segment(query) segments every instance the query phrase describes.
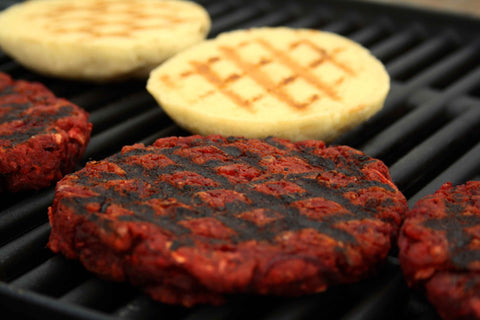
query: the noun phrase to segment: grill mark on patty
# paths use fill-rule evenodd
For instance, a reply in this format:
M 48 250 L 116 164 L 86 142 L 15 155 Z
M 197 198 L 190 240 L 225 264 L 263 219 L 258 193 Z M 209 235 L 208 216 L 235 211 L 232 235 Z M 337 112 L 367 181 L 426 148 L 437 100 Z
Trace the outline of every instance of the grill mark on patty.
M 9 140 L 8 149 L 28 140 L 35 135 L 57 133 L 58 131 L 50 123 L 66 117 L 73 115 L 74 110 L 72 106 L 68 105 L 60 106 L 56 108 L 54 113 L 48 112 L 42 112 L 46 108 L 52 107 L 59 101 L 55 99 L 49 101 L 48 98 L 50 97 L 46 90 L 28 91 L 28 88 L 20 88 L 18 82 L 4 87 L 0 92 L 0 97 L 11 96 L 5 101 L 0 101 L 0 109 L 7 109 L 9 111 L 0 116 L 0 125 L 5 125 L 11 122 L 20 120 L 21 123 L 16 130 L 9 133 L 0 134 L 0 140 Z M 41 115 L 28 112 L 30 111 L 39 111 Z M 28 100 L 25 102 L 14 102 L 19 100 L 23 101 Z
M 443 200 L 446 210 L 447 217 L 436 219 L 431 219 L 424 222 L 424 225 L 428 228 L 440 231 L 445 231 L 449 246 L 449 251 L 452 261 L 456 267 L 463 269 L 467 269 L 470 263 L 476 261 L 480 261 L 480 250 L 472 250 L 467 247 L 473 239 L 472 235 L 465 232 L 465 229 L 480 225 L 480 217 L 476 216 L 462 215 L 466 208 L 464 203 L 455 204 L 445 199 Z
M 334 170 L 347 176 L 359 176 L 364 177 L 364 175 L 361 171 L 362 168 L 373 160 L 367 156 L 357 154 L 353 152 L 349 152 L 349 155 L 353 160 L 360 168 L 349 166 L 344 162 L 342 167 L 337 166 L 333 160 L 307 152 L 291 151 L 289 152 L 294 156 L 300 157 L 308 162 L 307 163 L 313 166 L 322 168 L 327 169 L 324 171 L 330 171 Z M 287 148 L 282 144 L 278 143 L 272 138 L 266 138 L 265 142 L 277 148 L 278 148 L 283 150 Z M 381 183 L 375 180 L 375 184 L 379 186 L 387 189 L 391 191 L 394 191 L 390 185 Z M 341 162 L 345 159 L 340 159 Z
M 26 110 L 33 107 L 33 105 L 30 101 L 26 103 L 15 103 L 1 104 L 0 102 L 0 109 L 3 108 L 9 108 L 10 110 L 6 113 L 0 116 L 0 125 L 6 123 L 16 120 L 18 120 L 22 113 Z
M 0 125 L 20 119 L 22 120 L 22 127 L 10 133 L 0 134 L 0 140 L 8 140 L 11 144 L 7 147 L 13 147 L 28 140 L 34 136 L 42 134 L 51 134 L 59 132 L 52 126 L 52 122 L 53 122 L 63 118 L 71 116 L 73 113 L 73 108 L 70 106 L 63 106 L 58 108 L 55 113 L 42 113 L 41 118 L 37 115 L 25 114 L 27 115 L 21 115 L 22 111 L 14 112 L 5 116 L 0 119 Z M 23 111 L 28 110 L 28 107 L 22 110 Z
M 15 93 L 12 86 L 8 85 L 4 87 L 0 87 L 0 97 L 1 97 L 5 96 L 10 95 L 13 93 Z
M 73 114 L 73 108 L 70 106 L 62 106 L 55 110 L 55 113 L 45 112 L 41 112 L 41 117 L 27 113 L 28 114 L 22 114 L 28 109 L 43 110 L 30 104 L 10 104 L 6 107 L 15 107 L 7 114 L 3 115 L 0 119 L 0 125 L 6 123 L 16 120 L 21 119 L 25 125 L 45 125 L 49 123 L 71 115 Z
M 212 161 L 208 163 L 211 167 L 194 163 L 191 159 L 175 154 L 179 147 L 165 148 L 136 149 L 113 156 L 108 160 L 115 163 L 126 172 L 126 177 L 113 173 L 102 175 L 98 181 L 82 175 L 76 183 L 94 186 L 98 183 L 119 179 L 135 180 L 140 179 L 156 188 L 154 194 L 145 198 L 135 192 L 130 192 L 127 197 L 105 187 L 94 187 L 95 191 L 106 196 L 90 198 L 82 201 L 102 204 L 102 212 L 106 211 L 105 198 L 133 212 L 132 216 L 119 216 L 121 221 L 148 221 L 161 227 L 178 236 L 190 235 L 190 230 L 180 225 L 180 221 L 193 218 L 213 217 L 238 233 L 229 240 L 237 243 L 251 239 L 262 241 L 272 241 L 276 235 L 288 226 L 288 230 L 299 230 L 310 228 L 344 243 L 356 243 L 355 237 L 349 233 L 332 226 L 338 222 L 372 218 L 376 214 L 376 210 L 353 204 L 341 195 L 345 192 L 362 189 L 366 186 L 349 185 L 333 190 L 330 186 L 319 184 L 316 180 L 305 178 L 305 173 L 295 174 L 272 174 L 266 179 L 244 184 L 231 184 L 226 177 L 215 174 L 215 165 L 224 165 L 223 161 Z M 242 201 L 228 202 L 212 214 L 211 206 L 198 206 L 199 200 L 194 197 L 195 192 L 201 190 L 218 190 L 218 188 L 203 187 L 199 188 L 192 186 L 187 189 L 180 189 L 168 183 L 158 183 L 157 177 L 164 173 L 181 172 L 195 172 L 224 186 L 220 189 L 238 191 L 253 203 L 247 203 Z M 337 203 L 354 214 L 327 217 L 320 221 L 311 219 L 299 213 L 298 209 L 290 206 L 293 202 L 306 199 L 310 197 L 321 197 Z M 307 194 L 290 194 L 277 197 L 252 190 L 252 186 L 269 181 L 283 179 L 293 182 L 306 190 Z M 177 200 L 191 208 L 177 208 L 173 217 L 156 215 L 153 208 L 140 202 L 150 199 L 166 199 L 168 194 L 174 194 Z M 262 208 L 268 208 L 281 214 L 282 218 L 260 227 L 249 221 L 234 216 L 236 214 Z M 138 164 L 129 163 L 127 158 L 147 154 L 162 154 L 174 161 L 176 165 L 170 165 L 160 168 L 148 169 Z M 231 157 L 228 163 L 248 163 L 261 168 L 258 155 L 253 156 L 248 152 L 243 154 L 238 147 L 221 145 L 217 147 Z M 324 170 L 340 169 L 331 160 L 315 156 L 313 162 L 327 164 Z M 389 185 L 374 181 L 366 181 L 367 187 L 376 186 L 390 191 L 394 189 Z M 177 240 L 174 248 L 192 245 L 191 239 L 184 237 Z M 306 153 L 289 150 L 285 156 L 299 156 L 303 157 Z M 81 214 L 90 214 L 86 207 L 82 207 Z M 278 149 L 286 147 L 270 140 L 269 145 L 279 144 Z M 349 174 L 362 173 L 358 170 L 347 170 Z M 366 164 L 368 157 L 358 156 Z M 387 206 L 393 203 L 386 201 L 382 205 Z M 216 144 L 209 141 L 202 146 Z

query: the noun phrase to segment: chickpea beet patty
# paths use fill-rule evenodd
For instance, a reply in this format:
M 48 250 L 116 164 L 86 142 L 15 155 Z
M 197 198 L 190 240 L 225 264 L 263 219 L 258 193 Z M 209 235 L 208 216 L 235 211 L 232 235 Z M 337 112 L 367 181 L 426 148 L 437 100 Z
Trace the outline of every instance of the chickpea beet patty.
M 155 299 L 164 302 L 189 306 L 199 303 L 221 304 L 226 294 L 243 293 L 297 295 L 322 291 L 333 284 L 353 282 L 370 275 L 378 264 L 386 257 L 407 209 L 406 200 L 391 181 L 387 167 L 381 162 L 347 146 L 327 147 L 321 141 L 307 141 L 292 143 L 286 140 L 271 138 L 263 140 L 214 136 L 204 136 L 161 138 L 150 147 L 139 144 L 124 147 L 121 152 L 101 161 L 89 162 L 85 168 L 62 179 L 57 185 L 55 199 L 48 213 L 52 227 L 49 246 L 52 250 L 80 260 L 86 268 L 108 279 L 127 280 L 143 289 Z
M 31 189 L 38 189 L 46 187 L 62 178 L 64 174 L 71 172 L 76 162 L 84 152 L 90 137 L 91 125 L 88 121 L 88 114 L 82 109 L 64 99 L 58 98 L 41 84 L 28 82 L 22 80 L 14 81 L 6 74 L 0 72 L 0 191 L 9 191 L 13 192 Z
M 435 193 L 420 199 L 408 213 L 399 237 L 399 256 L 402 268 L 408 283 L 412 286 L 424 286 L 427 296 L 438 312 L 445 319 L 480 319 L 480 181 L 470 181 L 463 185 L 453 186 L 448 182 Z
M 470 181 L 463 185 L 455 186 L 447 182 L 436 192 L 419 200 L 409 212 L 401 229 L 399 240 L 399 257 L 402 268 L 409 285 L 414 286 L 425 287 L 428 298 L 437 309 L 438 313 L 445 319 L 480 319 L 480 181 Z

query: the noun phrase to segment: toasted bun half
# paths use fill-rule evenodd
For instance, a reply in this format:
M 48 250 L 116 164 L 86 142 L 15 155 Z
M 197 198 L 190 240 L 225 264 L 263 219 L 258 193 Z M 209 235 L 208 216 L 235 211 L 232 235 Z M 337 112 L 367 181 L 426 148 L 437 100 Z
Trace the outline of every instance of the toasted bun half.
M 214 134 L 237 135 L 253 138 L 275 136 L 297 141 L 307 139 L 333 140 L 342 133 L 366 120 L 381 109 L 390 87 L 389 77 L 382 63 L 356 42 L 335 34 L 313 30 L 280 27 L 242 30 L 225 33 L 212 40 L 205 41 L 178 54 L 153 71 L 146 87 L 170 117 L 187 130 L 204 135 Z
M 4 51 L 26 67 L 47 75 L 67 78 L 100 81 L 132 76 L 147 78 L 150 71 L 159 64 L 176 53 L 204 39 L 210 28 L 210 19 L 206 11 L 200 6 L 192 2 L 169 0 L 44 0 L 40 1 L 29 1 L 12 6 L 0 14 L 0 46 Z

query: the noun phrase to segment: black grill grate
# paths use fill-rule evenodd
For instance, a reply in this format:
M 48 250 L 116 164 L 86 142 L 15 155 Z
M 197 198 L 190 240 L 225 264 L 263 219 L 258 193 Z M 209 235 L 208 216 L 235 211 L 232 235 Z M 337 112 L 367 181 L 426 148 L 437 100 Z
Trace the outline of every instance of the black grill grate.
M 213 18 L 212 36 L 227 30 L 267 25 L 316 28 L 337 32 L 363 44 L 385 63 L 392 78 L 392 89 L 383 111 L 360 127 L 342 137 L 336 142 L 353 146 L 385 161 L 390 168 L 394 180 L 412 204 L 420 197 L 434 191 L 444 182 L 462 183 L 468 180 L 480 179 L 480 28 L 480 21 L 472 18 L 397 7 L 352 1 L 289 1 L 259 0 L 247 2 L 239 0 L 201 0 Z M 50 232 L 46 211 L 53 198 L 53 188 L 43 191 L 0 195 L 0 303 L 2 319 L 24 317 L 35 319 L 67 317 L 73 319 L 240 319 L 304 319 L 317 318 L 353 320 L 370 319 L 439 319 L 435 312 L 422 295 L 408 289 L 404 282 L 394 253 L 376 277 L 351 285 L 332 288 L 324 293 L 298 298 L 234 296 L 226 305 L 219 307 L 202 306 L 189 309 L 156 303 L 129 285 L 100 280 L 83 269 L 80 264 L 51 253 L 45 246 Z M 143 81 L 98 85 L 47 78 L 29 72 L 0 52 L 0 70 L 18 78 L 43 82 L 58 95 L 67 98 L 88 110 L 94 125 L 94 132 L 81 166 L 88 160 L 100 159 L 117 151 L 124 145 L 136 142 L 152 143 L 158 137 L 187 134 L 172 123 L 145 90 Z M 16 1 L 2 1 L 3 8 Z

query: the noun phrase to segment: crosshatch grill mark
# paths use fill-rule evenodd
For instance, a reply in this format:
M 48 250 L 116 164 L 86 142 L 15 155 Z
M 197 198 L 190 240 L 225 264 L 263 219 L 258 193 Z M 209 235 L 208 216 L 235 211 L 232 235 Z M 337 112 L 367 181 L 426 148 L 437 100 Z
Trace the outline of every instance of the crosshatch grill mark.
M 250 99 L 246 99 L 231 89 L 229 85 L 247 76 L 267 92 L 294 109 L 303 110 L 316 101 L 320 100 L 324 96 L 336 101 L 342 100 L 335 88 L 344 81 L 345 77 L 340 78 L 332 84 L 326 83 L 313 73 L 312 69 L 316 68 L 326 62 L 333 64 L 346 75 L 356 77 L 354 70 L 336 58 L 345 48 L 336 48 L 329 53 L 308 39 L 303 39 L 290 44 L 289 49 L 294 50 L 300 46 L 306 46 L 318 54 L 318 58 L 309 63 L 307 68 L 300 64 L 287 53 L 275 47 L 264 39 L 256 39 L 250 42 L 245 41 L 238 44 L 237 49 L 253 43 L 257 43 L 269 52 L 275 58 L 262 57 L 258 63 L 254 63 L 244 60 L 234 47 L 222 46 L 217 47 L 222 56 L 212 56 L 205 62 L 189 61 L 194 70 L 186 70 L 179 75 L 184 78 L 194 75 L 200 75 L 234 103 L 253 112 L 253 103 L 265 97 L 265 95 L 260 95 Z M 301 102 L 297 101 L 283 88 L 301 78 L 317 89 L 320 92 L 312 95 Z M 290 70 L 292 74 L 277 83 L 263 71 L 261 67 L 272 63 L 274 59 Z M 211 66 L 222 60 L 233 63 L 241 72 L 232 74 L 223 79 Z M 203 99 L 217 91 L 211 90 L 199 95 Z
M 31 19 L 47 18 L 49 23 L 44 25 L 45 29 L 53 33 L 73 33 L 86 34 L 90 37 L 133 37 L 135 32 L 148 30 L 167 29 L 177 24 L 184 24 L 190 21 L 179 16 L 180 10 L 173 11 L 169 8 L 169 12 L 145 12 L 139 9 L 135 3 L 128 3 L 128 6 L 119 10 L 112 10 L 111 4 L 115 5 L 116 1 L 111 3 L 99 1 L 92 6 L 77 6 L 64 4 L 60 5 L 43 15 L 32 15 Z M 110 14 L 117 15 L 121 18 L 109 21 L 102 17 Z M 83 16 L 69 17 L 72 12 L 85 12 L 89 15 Z M 73 27 L 66 24 L 73 19 L 80 24 Z M 156 24 L 148 25 L 142 24 L 147 20 L 155 20 Z M 162 9 L 167 5 L 160 2 L 157 6 L 151 8 Z M 108 27 L 119 27 L 118 31 L 108 31 Z
M 362 184 L 351 184 L 333 189 L 302 172 L 298 173 L 287 172 L 273 175 L 264 180 L 261 179 L 242 183 L 230 183 L 226 177 L 218 173 L 216 169 L 228 163 L 249 163 L 256 167 L 262 167 L 262 157 L 256 157 L 248 153 L 238 158 L 238 149 L 227 141 L 217 142 L 217 154 L 228 158 L 227 162 L 210 160 L 208 166 L 196 163 L 193 154 L 176 154 L 180 147 L 133 149 L 122 154 L 117 154 L 103 161 L 117 167 L 123 172 L 121 176 L 112 172 L 98 176 L 79 176 L 77 182 L 81 185 L 94 185 L 98 195 L 82 199 L 83 204 L 77 207 L 83 215 L 89 215 L 87 208 L 89 203 L 104 203 L 105 199 L 115 199 L 115 203 L 121 206 L 132 214 L 121 215 L 119 219 L 123 221 L 148 221 L 178 235 L 178 248 L 191 245 L 190 237 L 191 233 L 181 222 L 205 218 L 215 218 L 234 233 L 228 237 L 232 243 L 239 243 L 253 239 L 275 243 L 277 234 L 285 231 L 283 223 L 288 226 L 288 231 L 296 231 L 311 229 L 340 243 L 356 244 L 356 238 L 341 228 L 342 224 L 363 220 L 373 220 L 380 219 L 376 207 L 365 208 L 361 205 L 354 204 L 345 194 L 374 187 L 383 189 L 387 192 L 394 192 L 391 186 L 382 182 L 368 180 L 361 170 L 372 161 L 351 151 L 346 157 L 358 163 L 358 168 L 352 169 L 341 165 L 319 166 L 313 163 L 327 163 L 330 159 L 296 150 L 281 151 L 282 144 L 265 138 L 264 143 L 274 148 L 271 153 L 286 157 L 295 156 L 305 161 L 305 165 L 316 166 L 318 176 L 329 171 L 341 172 L 347 176 L 356 175 L 362 180 Z M 173 208 L 174 213 L 157 216 L 151 206 L 141 202 L 141 194 L 131 190 L 125 195 L 121 189 L 109 188 L 97 183 L 118 180 L 141 181 L 154 188 L 148 200 L 160 199 L 165 200 L 165 194 L 174 194 L 180 206 Z M 341 215 L 328 213 L 320 219 L 313 219 L 301 211 L 295 204 L 299 201 L 307 202 L 313 199 L 335 202 L 347 214 Z M 159 183 L 158 177 L 174 172 L 183 175 L 189 172 L 194 172 L 205 181 L 209 179 L 219 185 L 195 187 L 193 184 L 186 188 L 182 185 L 169 182 Z M 216 211 L 205 205 L 198 205 L 202 200 L 197 195 L 207 192 L 223 192 L 235 194 L 239 193 L 243 196 L 226 202 Z M 300 191 L 284 195 L 266 193 L 255 187 L 278 181 L 287 181 L 298 186 Z M 267 225 L 259 226 L 242 218 L 241 214 L 264 209 L 268 209 L 277 215 L 277 220 Z M 147 155 L 163 155 L 176 165 L 148 168 L 132 162 L 128 158 Z M 193 146 L 196 140 L 191 140 L 189 150 L 208 148 L 213 142 Z M 380 206 L 385 208 L 395 205 L 386 198 Z M 63 201 L 72 201 L 68 197 Z M 205 241 L 215 241 L 213 238 Z

